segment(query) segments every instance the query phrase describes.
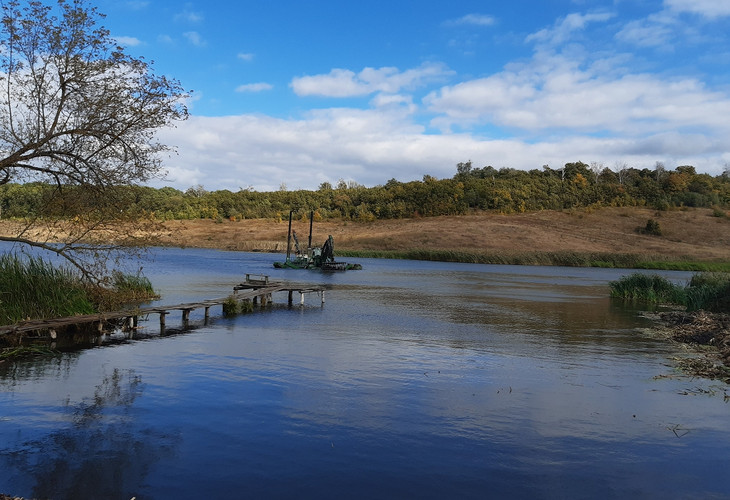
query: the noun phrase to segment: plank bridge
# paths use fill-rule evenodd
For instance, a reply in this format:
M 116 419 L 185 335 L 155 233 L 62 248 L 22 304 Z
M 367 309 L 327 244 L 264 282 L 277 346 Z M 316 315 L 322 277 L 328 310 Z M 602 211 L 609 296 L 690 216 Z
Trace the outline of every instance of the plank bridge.
M 273 294 L 279 292 L 287 292 L 289 305 L 293 305 L 293 296 L 295 292 L 299 294 L 300 304 L 304 304 L 305 296 L 317 293 L 323 305 L 325 301 L 325 289 L 321 286 L 301 285 L 270 281 L 268 276 L 247 274 L 245 281 L 233 287 L 233 292 L 227 296 L 194 302 L 169 305 L 158 305 L 111 312 L 99 313 L 51 319 L 24 321 L 14 325 L 0 326 L 0 334 L 27 334 L 47 332 L 52 340 L 56 338 L 56 331 L 74 325 L 95 325 L 99 333 L 103 332 L 107 325 L 113 323 L 117 326 L 134 329 L 138 327 L 139 318 L 157 314 L 161 330 L 164 331 L 167 315 L 175 311 L 181 311 L 183 327 L 188 327 L 190 312 L 203 308 L 205 320 L 208 321 L 211 307 L 222 306 L 233 301 L 237 303 L 249 303 L 253 306 L 264 306 L 271 302 Z

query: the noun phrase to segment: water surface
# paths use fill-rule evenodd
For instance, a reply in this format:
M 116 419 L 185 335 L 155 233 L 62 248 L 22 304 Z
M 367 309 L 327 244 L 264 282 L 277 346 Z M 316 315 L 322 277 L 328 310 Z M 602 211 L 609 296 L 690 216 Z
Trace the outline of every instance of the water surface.
M 194 250 L 160 249 L 144 269 L 167 304 L 224 296 L 248 273 L 269 274 L 271 278 L 326 285 L 325 305 L 312 295 L 290 308 L 283 293 L 265 310 L 226 319 L 216 309 L 206 324 L 200 310 L 191 315 L 192 328 L 183 331 L 175 312 L 168 317 L 166 335 L 160 335 L 157 317 L 150 317 L 138 338 L 67 353 L 57 357 L 0 365 L 0 492 L 39 498 L 491 498 L 667 498 L 726 497 L 730 495 L 729 412 L 722 383 L 678 376 L 672 359 L 686 353 L 643 332 L 649 323 L 632 307 L 609 300 L 607 283 L 631 271 L 476 265 L 361 259 L 364 270 L 330 274 L 272 268 L 276 255 Z M 688 279 L 684 273 L 663 273 L 676 281 Z

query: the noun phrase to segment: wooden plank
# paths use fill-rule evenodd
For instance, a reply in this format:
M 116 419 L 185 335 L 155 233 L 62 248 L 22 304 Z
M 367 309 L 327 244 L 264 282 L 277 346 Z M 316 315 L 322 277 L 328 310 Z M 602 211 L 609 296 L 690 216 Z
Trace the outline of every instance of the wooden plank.
M 183 311 L 183 323 L 188 320 L 190 311 L 201 308 L 207 308 L 225 303 L 231 295 L 227 296 L 196 302 L 162 306 L 152 306 L 128 310 L 73 316 L 69 317 L 26 321 L 13 325 L 0 326 L 0 334 L 23 333 L 54 328 L 76 324 L 97 323 L 101 325 L 112 320 L 132 318 L 132 323 L 136 326 L 138 316 L 146 316 L 150 314 L 160 314 L 160 325 L 165 326 L 165 315 L 174 310 Z M 291 303 L 291 294 L 296 291 L 301 294 L 301 302 L 303 303 L 304 294 L 314 292 L 320 292 L 324 304 L 324 287 L 308 286 L 294 286 L 281 283 L 268 282 L 264 285 L 249 283 L 235 286 L 233 296 L 238 300 L 253 300 L 260 299 L 263 306 L 274 292 L 289 291 L 289 303 Z

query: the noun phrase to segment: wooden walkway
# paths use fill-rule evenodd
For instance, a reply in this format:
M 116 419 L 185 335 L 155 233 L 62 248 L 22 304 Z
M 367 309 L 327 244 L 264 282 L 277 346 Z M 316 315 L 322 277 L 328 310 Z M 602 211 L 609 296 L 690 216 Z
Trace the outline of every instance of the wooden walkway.
M 262 307 L 272 301 L 272 294 L 279 292 L 287 292 L 289 305 L 293 304 L 293 292 L 299 293 L 300 304 L 304 304 L 305 295 L 317 292 L 323 305 L 325 301 L 325 289 L 321 286 L 300 285 L 274 282 L 270 282 L 267 276 L 253 276 L 247 273 L 246 281 L 233 287 L 233 292 L 227 296 L 200 301 L 180 304 L 144 307 L 114 312 L 101 313 L 43 320 L 31 320 L 12 325 L 0 326 L 0 335 L 7 334 L 25 334 L 34 332 L 38 333 L 47 331 L 52 339 L 56 337 L 56 330 L 73 325 L 87 324 L 94 324 L 100 333 L 104 331 L 105 326 L 112 322 L 121 322 L 123 328 L 137 328 L 139 317 L 146 317 L 150 315 L 158 314 L 160 327 L 163 331 L 166 323 L 166 316 L 174 311 L 180 311 L 182 315 L 182 325 L 188 326 L 190 313 L 194 310 L 203 309 L 205 319 L 209 319 L 211 307 L 222 306 L 232 299 L 240 303 L 249 302 L 254 306 L 260 303 Z

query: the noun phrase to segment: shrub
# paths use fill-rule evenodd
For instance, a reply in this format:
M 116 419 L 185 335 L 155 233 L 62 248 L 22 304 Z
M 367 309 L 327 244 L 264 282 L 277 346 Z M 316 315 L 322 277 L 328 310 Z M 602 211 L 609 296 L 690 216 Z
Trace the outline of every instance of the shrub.
M 659 222 L 654 219 L 648 219 L 645 227 L 638 230 L 643 234 L 647 234 L 657 236 L 662 236 L 662 231 Z

